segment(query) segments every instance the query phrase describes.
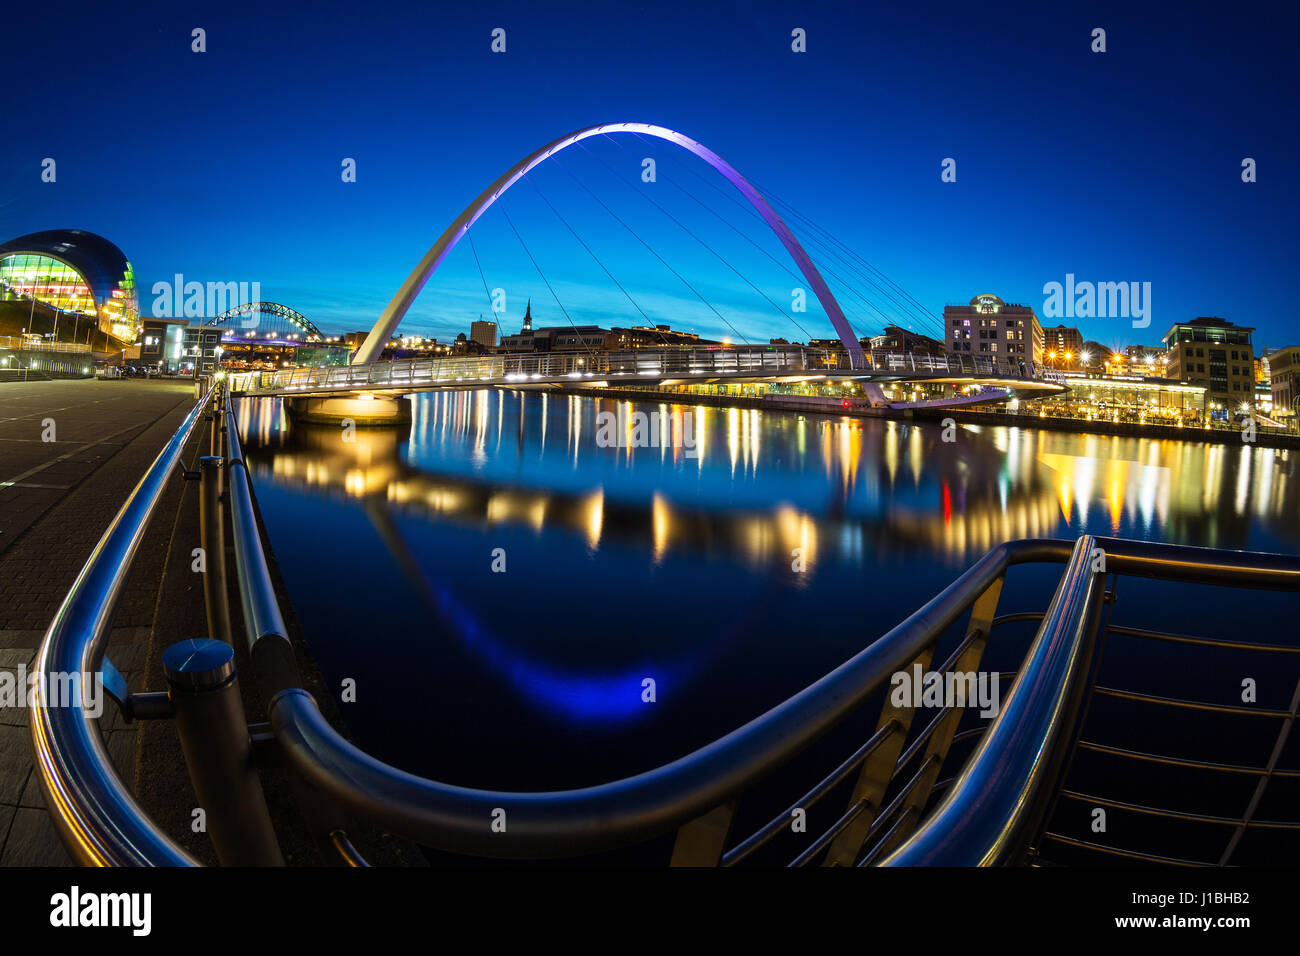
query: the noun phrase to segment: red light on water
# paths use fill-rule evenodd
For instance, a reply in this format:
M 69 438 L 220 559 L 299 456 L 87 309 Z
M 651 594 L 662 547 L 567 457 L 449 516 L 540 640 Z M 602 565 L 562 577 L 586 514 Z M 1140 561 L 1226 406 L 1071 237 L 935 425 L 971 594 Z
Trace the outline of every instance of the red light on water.
M 842 402 L 842 407 L 847 408 L 851 407 L 851 401 L 845 398 Z

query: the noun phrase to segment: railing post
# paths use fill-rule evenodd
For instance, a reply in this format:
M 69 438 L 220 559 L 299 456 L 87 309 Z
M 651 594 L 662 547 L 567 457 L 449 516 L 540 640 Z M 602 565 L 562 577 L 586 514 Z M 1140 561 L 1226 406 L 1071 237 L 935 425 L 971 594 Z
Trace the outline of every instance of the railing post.
M 1040 832 L 1048 806 L 1057 792 L 1068 753 L 1077 734 L 1082 704 L 1091 687 L 1092 665 L 1105 595 L 1105 572 L 1094 570 L 1093 555 L 1098 538 L 1085 534 L 1076 541 L 1070 560 L 1009 694 L 1001 703 L 997 717 L 935 812 L 923 822 L 920 831 L 882 862 L 886 865 L 994 866 L 1024 862 Z
M 929 739 L 921 763 L 929 763 L 901 809 L 900 815 L 904 822 L 875 850 L 881 858 L 899 845 L 917 826 L 928 802 L 963 714 L 962 710 L 955 706 L 939 721 Z M 1004 578 L 1000 575 L 980 596 L 973 606 L 967 633 L 969 643 L 954 663 L 953 670 L 958 673 L 974 672 L 980 663 L 995 616 Z
M 719 865 L 735 814 L 736 802 L 732 801 L 722 805 L 696 819 L 684 824 L 679 828 L 670 863 L 671 867 L 715 867 Z
M 163 653 L 163 663 L 176 719 L 176 725 L 194 789 L 204 815 L 206 828 L 222 866 L 280 866 L 284 863 L 253 761 L 253 752 L 240 697 L 232 646 L 212 639 L 194 639 L 173 644 Z
M 232 643 L 225 565 L 224 527 L 221 509 L 223 458 L 205 455 L 200 460 L 200 541 L 204 564 L 203 579 L 204 595 L 209 636 L 228 644 Z
M 211 410 L 211 422 L 209 446 L 210 454 L 219 457 L 221 453 L 221 441 L 223 416 L 221 412 L 221 405 L 220 388 L 214 392 Z
M 864 802 L 866 807 L 832 842 L 823 860 L 822 866 L 852 866 L 878 813 L 883 807 L 883 800 L 894 775 L 896 764 L 901 754 L 916 711 L 910 704 L 895 706 L 887 693 L 875 732 L 892 723 L 896 725 L 895 732 L 882 742 L 863 764 L 848 803 L 849 808 Z M 933 654 L 933 644 L 919 654 L 908 667 L 920 666 L 923 673 L 928 670 Z

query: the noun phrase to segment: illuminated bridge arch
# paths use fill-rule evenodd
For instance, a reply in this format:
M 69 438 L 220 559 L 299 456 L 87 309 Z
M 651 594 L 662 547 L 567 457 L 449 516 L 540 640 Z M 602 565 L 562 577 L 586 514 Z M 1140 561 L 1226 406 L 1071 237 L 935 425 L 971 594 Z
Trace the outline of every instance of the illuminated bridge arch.
M 678 145 L 706 161 L 739 190 L 772 230 L 792 257 L 822 305 L 850 356 L 853 367 L 865 367 L 863 350 L 845 315 L 811 259 L 782 219 L 761 194 L 730 164 L 699 142 L 665 127 L 641 123 L 611 123 L 584 128 L 560 138 L 535 151 L 506 172 L 465 209 L 440 237 L 399 289 L 354 357 L 353 364 L 361 364 L 377 360 L 414 300 L 438 266 L 479 217 L 508 189 L 534 168 L 556 153 L 589 137 L 612 133 L 644 134 Z
M 237 337 L 244 337 L 255 331 L 301 335 L 303 341 L 323 341 L 325 336 L 308 318 L 287 306 L 273 302 L 254 302 L 240 305 L 203 322 L 204 327 L 225 329 Z M 273 317 L 269 327 L 262 324 L 261 316 Z M 254 318 L 258 321 L 250 322 Z

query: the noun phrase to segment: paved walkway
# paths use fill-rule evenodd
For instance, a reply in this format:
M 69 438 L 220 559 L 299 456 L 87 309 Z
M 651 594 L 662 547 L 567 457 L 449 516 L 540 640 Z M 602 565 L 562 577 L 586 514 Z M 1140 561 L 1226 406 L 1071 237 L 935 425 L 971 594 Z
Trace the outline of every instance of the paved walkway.
M 75 380 L 0 384 L 0 671 L 29 667 L 46 627 L 108 523 L 194 403 L 192 382 Z M 0 866 L 64 865 L 71 862 L 53 830 L 33 771 L 27 711 L 0 707 Z M 158 585 L 170 545 L 182 482 L 170 483 L 138 554 L 113 623 L 108 654 L 135 692 L 143 688 L 144 668 L 158 600 Z M 135 781 L 138 749 L 136 727 L 126 727 L 112 709 L 100 719 L 108 751 L 124 781 Z M 195 438 L 186 453 L 187 462 L 194 454 Z

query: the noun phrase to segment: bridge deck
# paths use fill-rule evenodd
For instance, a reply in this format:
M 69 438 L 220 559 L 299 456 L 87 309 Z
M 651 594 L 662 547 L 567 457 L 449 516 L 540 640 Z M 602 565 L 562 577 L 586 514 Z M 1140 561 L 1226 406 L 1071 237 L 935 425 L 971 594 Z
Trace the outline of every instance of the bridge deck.
M 229 378 L 233 393 L 253 396 L 316 395 L 355 391 L 402 393 L 434 389 L 494 386 L 605 386 L 621 384 L 709 384 L 719 382 L 792 382 L 831 379 L 884 382 L 930 380 L 1054 391 L 1064 389 L 1064 377 L 1039 365 L 1013 366 L 981 357 L 872 352 L 866 368 L 849 368 L 847 354 L 830 351 L 775 347 L 746 349 L 648 349 L 609 352 L 513 353 L 431 359 L 414 359 L 345 366 L 290 369 L 273 372 L 238 373 Z

